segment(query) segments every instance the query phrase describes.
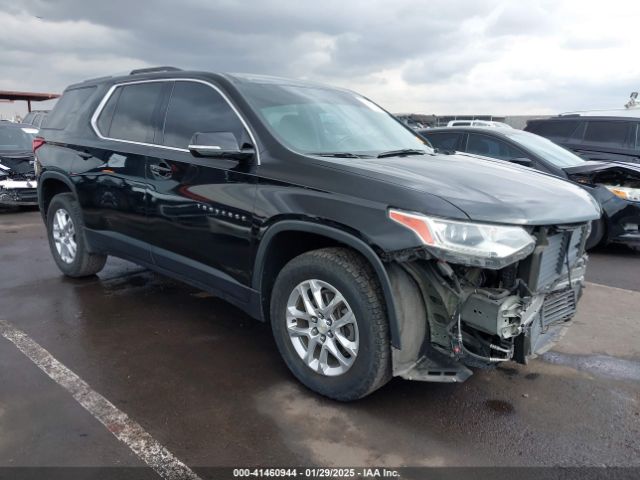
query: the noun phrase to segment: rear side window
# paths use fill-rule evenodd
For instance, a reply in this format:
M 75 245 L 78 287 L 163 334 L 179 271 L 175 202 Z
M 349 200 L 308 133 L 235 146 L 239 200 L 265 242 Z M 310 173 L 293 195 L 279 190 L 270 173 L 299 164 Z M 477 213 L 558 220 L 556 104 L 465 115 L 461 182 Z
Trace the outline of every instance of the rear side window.
M 117 87 L 105 105 L 98 119 L 97 126 L 102 135 L 111 138 L 146 143 L 150 143 L 154 136 L 154 114 L 157 108 L 164 82 L 152 82 L 148 83 L 134 84 Z
M 51 112 L 45 116 L 46 119 L 43 123 L 43 127 L 47 129 L 65 129 L 76 116 L 85 103 L 93 93 L 96 87 L 78 88 L 80 89 L 67 90 L 58 101 Z M 38 118 L 38 122 L 43 121 Z
M 495 138 L 476 134 L 469 134 L 466 151 L 470 153 L 505 160 L 509 160 L 517 158 L 525 158 L 526 156 L 523 152 Z
M 243 124 L 224 98 L 215 90 L 207 85 L 195 82 L 177 81 L 174 86 L 167 109 L 164 125 L 163 145 L 181 148 L 187 148 L 191 139 L 196 132 L 230 132 L 234 134 L 240 146 L 244 143 L 244 129 Z
M 615 121 L 589 121 L 587 125 L 584 137 L 585 142 L 618 146 L 623 146 L 626 144 L 627 134 L 630 124 L 629 122 Z
M 461 133 L 447 132 L 448 133 L 443 133 L 423 134 L 430 142 L 434 148 L 444 151 L 453 151 L 458 150 L 459 140 L 462 135 Z
M 578 125 L 578 121 L 566 120 L 546 120 L 542 121 L 532 122 L 527 130 L 547 138 L 561 140 L 570 138 L 575 131 Z

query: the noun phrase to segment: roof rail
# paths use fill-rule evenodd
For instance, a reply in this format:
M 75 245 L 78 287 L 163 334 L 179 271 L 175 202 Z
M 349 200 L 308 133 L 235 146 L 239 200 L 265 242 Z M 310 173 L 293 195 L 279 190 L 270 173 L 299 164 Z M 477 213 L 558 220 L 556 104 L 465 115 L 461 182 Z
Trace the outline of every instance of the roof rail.
M 130 72 L 130 75 L 144 74 L 149 73 L 162 72 L 181 71 L 182 69 L 170 66 L 161 66 L 157 67 L 153 67 L 147 68 L 135 69 Z

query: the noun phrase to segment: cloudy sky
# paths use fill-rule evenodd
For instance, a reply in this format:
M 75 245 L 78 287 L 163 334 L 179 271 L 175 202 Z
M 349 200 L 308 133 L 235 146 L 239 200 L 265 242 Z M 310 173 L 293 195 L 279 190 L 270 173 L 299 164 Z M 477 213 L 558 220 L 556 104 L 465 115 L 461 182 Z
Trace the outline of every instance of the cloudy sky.
M 357 90 L 394 112 L 504 114 L 548 114 L 577 109 L 622 107 L 630 91 L 640 89 L 640 1 L 542 0 L 465 0 L 365 0 L 154 0 L 0 0 L 0 90 L 59 92 L 71 82 L 146 66 L 163 65 L 218 71 L 261 73 L 312 79 Z M 24 111 L 24 104 L 0 104 L 0 116 Z

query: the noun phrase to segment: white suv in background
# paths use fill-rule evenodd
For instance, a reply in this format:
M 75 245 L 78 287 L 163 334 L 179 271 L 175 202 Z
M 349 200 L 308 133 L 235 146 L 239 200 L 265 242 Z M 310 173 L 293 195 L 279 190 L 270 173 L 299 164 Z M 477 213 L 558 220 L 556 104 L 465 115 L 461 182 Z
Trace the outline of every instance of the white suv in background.
M 453 120 L 448 122 L 447 127 L 473 126 L 474 127 L 485 127 L 508 128 L 513 128 L 507 124 L 502 122 L 482 120 Z

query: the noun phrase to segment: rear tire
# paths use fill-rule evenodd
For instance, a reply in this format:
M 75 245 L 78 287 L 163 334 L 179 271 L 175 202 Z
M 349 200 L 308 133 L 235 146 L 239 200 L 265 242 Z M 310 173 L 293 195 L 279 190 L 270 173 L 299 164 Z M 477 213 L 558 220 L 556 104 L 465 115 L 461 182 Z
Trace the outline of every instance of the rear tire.
M 385 384 L 391 377 L 391 358 L 388 322 L 383 298 L 376 274 L 368 263 L 357 253 L 345 248 L 325 248 L 305 253 L 291 260 L 278 275 L 271 295 L 271 324 L 276 344 L 289 369 L 304 385 L 318 393 L 336 400 L 349 401 L 364 397 Z
M 89 252 L 85 235 L 80 206 L 72 193 L 62 193 L 53 197 L 50 203 L 47 214 L 47 232 L 51 252 L 58 267 L 64 274 L 70 277 L 77 278 L 94 275 L 103 269 L 108 256 Z

